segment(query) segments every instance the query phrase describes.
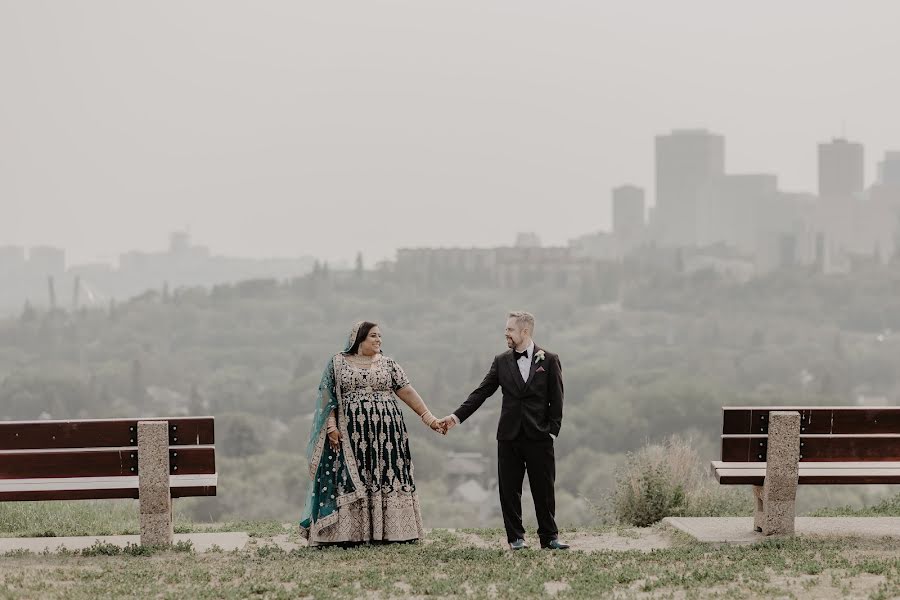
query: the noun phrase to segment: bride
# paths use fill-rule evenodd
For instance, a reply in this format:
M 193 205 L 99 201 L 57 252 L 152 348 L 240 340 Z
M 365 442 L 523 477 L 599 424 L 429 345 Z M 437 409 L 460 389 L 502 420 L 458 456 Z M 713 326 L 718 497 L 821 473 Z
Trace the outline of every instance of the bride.
M 396 397 L 400 398 L 434 431 L 445 435 L 445 427 L 428 409 L 399 364 L 381 353 L 382 334 L 376 323 L 363 321 L 353 327 L 344 351 L 333 356 L 326 367 L 320 382 L 307 455 L 311 483 L 300 525 L 301 534 L 312 547 L 333 544 L 352 545 L 367 542 L 407 542 L 424 536 L 406 425 Z

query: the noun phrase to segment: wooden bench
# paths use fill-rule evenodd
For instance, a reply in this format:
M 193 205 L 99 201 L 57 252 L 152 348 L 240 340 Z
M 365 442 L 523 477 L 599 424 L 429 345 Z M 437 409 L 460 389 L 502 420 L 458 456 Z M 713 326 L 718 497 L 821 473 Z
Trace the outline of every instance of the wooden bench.
M 723 407 L 723 426 L 721 438 L 721 460 L 712 462 L 712 472 L 721 485 L 752 485 L 756 502 L 754 527 L 765 535 L 794 533 L 796 486 L 814 484 L 900 484 L 900 407 Z
M 215 459 L 213 417 L 180 417 L 164 419 L 119 419 L 48 421 L 0 421 L 0 501 L 24 501 L 139 498 L 140 508 L 141 543 L 147 545 L 171 544 L 173 531 L 171 503 L 173 497 L 216 495 L 217 478 Z

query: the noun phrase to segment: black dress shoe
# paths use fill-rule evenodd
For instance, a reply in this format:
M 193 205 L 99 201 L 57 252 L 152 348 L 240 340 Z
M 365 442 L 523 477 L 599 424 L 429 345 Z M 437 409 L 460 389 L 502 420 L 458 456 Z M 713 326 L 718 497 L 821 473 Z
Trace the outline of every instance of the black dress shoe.
M 520 539 L 513 540 L 509 545 L 512 550 L 520 550 L 524 549 L 528 547 L 524 539 Z
M 546 544 L 542 544 L 542 549 L 561 550 L 566 550 L 570 548 L 569 544 L 560 541 L 556 539 L 550 541 Z

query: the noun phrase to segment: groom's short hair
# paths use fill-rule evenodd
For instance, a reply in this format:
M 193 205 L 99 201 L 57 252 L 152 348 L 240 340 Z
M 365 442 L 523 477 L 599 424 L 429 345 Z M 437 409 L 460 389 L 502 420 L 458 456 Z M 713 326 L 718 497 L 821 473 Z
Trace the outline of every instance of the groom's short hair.
M 534 334 L 535 318 L 531 313 L 524 311 L 512 311 L 508 314 L 508 318 L 513 318 L 520 327 L 527 327 L 530 333 Z

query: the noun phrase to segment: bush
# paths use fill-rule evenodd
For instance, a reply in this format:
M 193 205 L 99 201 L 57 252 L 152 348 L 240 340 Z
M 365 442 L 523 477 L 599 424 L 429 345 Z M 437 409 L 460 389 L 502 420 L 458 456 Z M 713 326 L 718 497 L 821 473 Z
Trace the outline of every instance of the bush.
M 752 504 L 747 490 L 723 489 L 707 474 L 705 464 L 694 449 L 693 441 L 673 436 L 664 443 L 647 445 L 637 452 L 626 454 L 626 464 L 616 470 L 615 485 L 611 504 L 617 521 L 639 527 L 646 527 L 668 516 L 731 516 L 752 514 Z

